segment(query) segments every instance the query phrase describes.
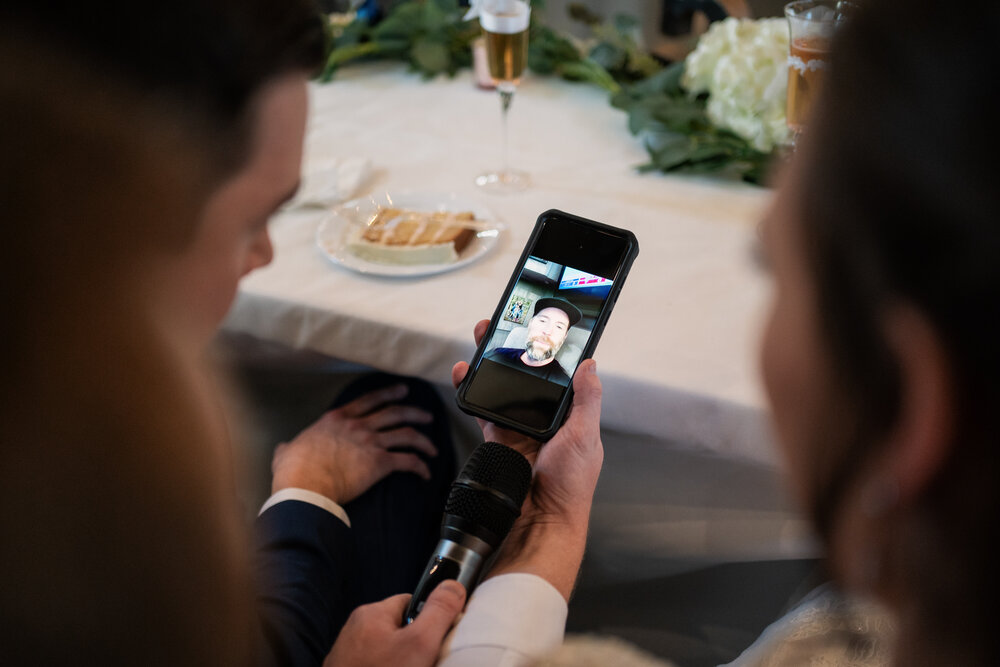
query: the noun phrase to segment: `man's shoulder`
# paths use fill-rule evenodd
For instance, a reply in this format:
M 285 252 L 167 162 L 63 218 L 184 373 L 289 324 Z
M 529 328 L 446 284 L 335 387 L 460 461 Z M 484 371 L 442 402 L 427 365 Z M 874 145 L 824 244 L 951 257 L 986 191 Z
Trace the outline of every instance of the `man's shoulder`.
M 502 357 L 511 360 L 519 358 L 524 352 L 524 350 L 520 348 L 506 348 L 502 347 L 500 348 L 496 348 L 487 354 L 486 358 Z
M 553 379 L 559 378 L 558 379 L 567 384 L 571 379 L 570 375 L 557 359 L 553 359 L 552 364 L 553 366 L 552 371 Z

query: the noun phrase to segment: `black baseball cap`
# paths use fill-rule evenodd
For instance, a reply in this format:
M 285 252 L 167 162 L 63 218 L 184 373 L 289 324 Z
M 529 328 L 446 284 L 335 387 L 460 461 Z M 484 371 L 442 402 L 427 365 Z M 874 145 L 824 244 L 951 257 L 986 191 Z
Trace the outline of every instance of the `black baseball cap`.
M 563 299 L 554 297 L 546 297 L 536 301 L 533 312 L 533 316 L 542 310 L 550 307 L 559 309 L 566 313 L 569 321 L 569 326 L 573 326 L 582 319 L 582 312 L 573 304 Z

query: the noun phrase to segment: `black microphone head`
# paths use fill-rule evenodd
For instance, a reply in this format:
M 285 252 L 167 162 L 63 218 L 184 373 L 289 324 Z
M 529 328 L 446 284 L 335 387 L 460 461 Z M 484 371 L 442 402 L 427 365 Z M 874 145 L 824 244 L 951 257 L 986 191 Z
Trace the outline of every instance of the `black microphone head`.
M 463 467 L 458 480 L 468 480 L 482 485 L 510 499 L 519 511 L 530 487 L 532 472 L 531 465 L 523 455 L 511 448 L 496 442 L 484 442 L 475 449 Z
M 452 488 L 446 503 L 444 524 L 474 535 L 496 548 L 511 529 L 530 487 L 532 471 L 531 465 L 524 456 L 515 450 L 497 442 L 486 442 L 477 447 L 467 461 Z

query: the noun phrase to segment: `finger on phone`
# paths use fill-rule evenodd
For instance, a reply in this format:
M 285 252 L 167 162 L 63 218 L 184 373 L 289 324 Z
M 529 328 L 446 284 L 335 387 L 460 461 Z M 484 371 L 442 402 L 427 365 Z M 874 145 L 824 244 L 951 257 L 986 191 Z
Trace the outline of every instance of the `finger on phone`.
M 573 380 L 574 395 L 573 400 L 573 409 L 569 418 L 591 420 L 599 423 L 600 417 L 602 394 L 602 384 L 596 373 L 596 363 L 591 358 L 581 363 Z
M 480 344 L 490 324 L 490 320 L 479 320 L 476 324 L 474 328 L 474 339 L 477 345 Z
M 451 378 L 453 386 L 457 388 L 460 384 L 468 372 L 470 366 L 465 362 L 457 362 L 453 367 L 451 373 Z

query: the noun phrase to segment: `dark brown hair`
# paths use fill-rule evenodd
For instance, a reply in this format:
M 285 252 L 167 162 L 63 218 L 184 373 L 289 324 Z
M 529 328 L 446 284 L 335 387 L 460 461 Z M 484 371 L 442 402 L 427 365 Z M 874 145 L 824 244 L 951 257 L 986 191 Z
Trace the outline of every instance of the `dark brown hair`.
M 174 0 L 157 3 L 109 0 L 92 4 L 64 0 L 12 0 L 0 4 L 0 35 L 21 34 L 40 50 L 55 49 L 73 53 L 107 81 L 124 84 L 189 124 L 186 131 L 200 133 L 200 141 L 215 148 L 212 155 L 233 170 L 247 157 L 254 96 L 270 80 L 293 71 L 313 72 L 322 65 L 326 48 L 326 26 L 321 12 L 312 0 Z
M 998 635 L 988 624 L 998 592 L 989 543 L 1000 522 L 1000 454 L 995 433 L 996 413 L 1000 405 L 1000 188 L 996 183 L 1000 136 L 994 128 L 1000 115 L 1000 79 L 992 70 L 1000 5 L 982 0 L 951 7 L 927 0 L 875 0 L 864 4 L 837 36 L 831 67 L 806 140 L 804 182 L 799 199 L 806 253 L 817 285 L 820 316 L 836 374 L 835 385 L 857 419 L 843 448 L 830 452 L 819 475 L 826 487 L 816 511 L 820 531 L 828 531 L 832 516 L 878 438 L 895 419 L 899 397 L 899 374 L 881 329 L 886 309 L 897 303 L 916 307 L 934 327 L 947 351 L 955 384 L 958 432 L 951 456 L 915 510 L 895 567 L 912 583 L 931 635 L 974 662 L 996 660 Z

